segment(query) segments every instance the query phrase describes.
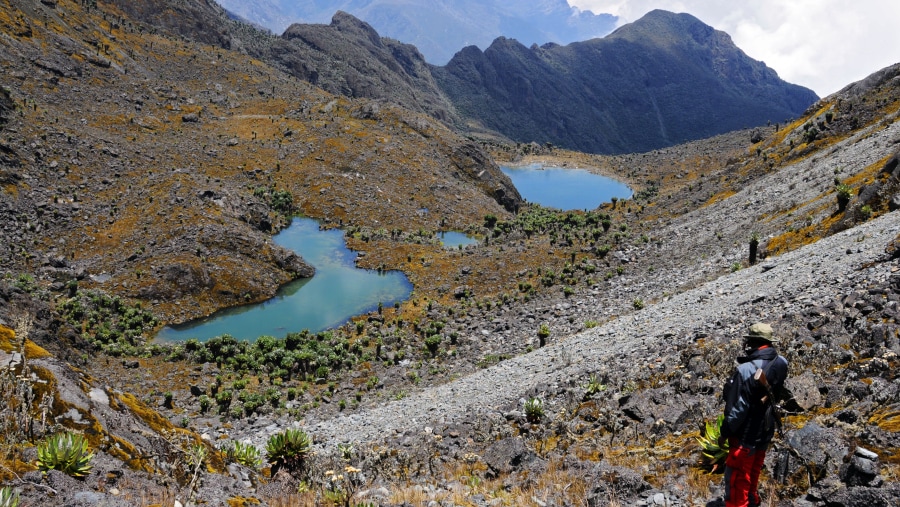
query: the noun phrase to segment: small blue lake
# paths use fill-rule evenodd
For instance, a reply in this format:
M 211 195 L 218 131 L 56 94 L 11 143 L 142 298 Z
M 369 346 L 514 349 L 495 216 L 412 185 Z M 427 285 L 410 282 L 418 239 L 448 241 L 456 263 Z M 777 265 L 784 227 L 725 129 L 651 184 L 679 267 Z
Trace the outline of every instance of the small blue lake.
M 474 245 L 479 243 L 478 239 L 469 236 L 464 233 L 453 231 L 438 232 L 438 237 L 444 247 L 448 249 L 456 249 L 470 245 Z
M 530 202 L 562 210 L 592 210 L 604 203 L 611 202 L 612 198 L 627 199 L 633 196 L 632 190 L 622 182 L 581 169 L 574 169 L 555 167 L 547 167 L 537 164 L 520 167 L 501 166 L 501 170 L 508 176 L 523 198 Z
M 274 298 L 261 303 L 226 309 L 218 312 L 209 317 L 177 326 L 166 326 L 156 336 L 156 341 L 175 342 L 196 338 L 203 341 L 226 333 L 240 340 L 253 340 L 263 335 L 278 337 L 305 329 L 315 332 L 339 326 L 353 316 L 363 314 L 376 309 L 379 303 L 388 306 L 408 298 L 413 288 L 406 276 L 398 271 L 379 273 L 373 270 L 357 269 L 354 264 L 356 254 L 347 248 L 342 231 L 337 229 L 321 231 L 316 221 L 311 219 L 294 219 L 292 225 L 272 238 L 276 243 L 292 250 L 317 269 L 314 278 L 297 280 L 282 286 Z

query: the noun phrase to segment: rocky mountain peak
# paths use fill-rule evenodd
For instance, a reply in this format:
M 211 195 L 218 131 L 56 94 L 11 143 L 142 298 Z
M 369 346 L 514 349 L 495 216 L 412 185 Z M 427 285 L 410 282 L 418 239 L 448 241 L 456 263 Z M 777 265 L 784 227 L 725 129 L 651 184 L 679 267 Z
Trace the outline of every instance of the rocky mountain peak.
M 657 9 L 649 12 L 637 20 L 622 26 L 607 36 L 608 39 L 625 39 L 636 43 L 659 46 L 682 43 L 691 40 L 700 44 L 706 44 L 713 35 L 717 31 L 692 15 L 685 13 L 675 13 L 665 10 Z
M 366 39 L 372 44 L 377 47 L 381 47 L 381 37 L 371 25 L 344 11 L 337 11 L 332 19 L 331 26 L 344 33 L 350 34 L 359 39 Z

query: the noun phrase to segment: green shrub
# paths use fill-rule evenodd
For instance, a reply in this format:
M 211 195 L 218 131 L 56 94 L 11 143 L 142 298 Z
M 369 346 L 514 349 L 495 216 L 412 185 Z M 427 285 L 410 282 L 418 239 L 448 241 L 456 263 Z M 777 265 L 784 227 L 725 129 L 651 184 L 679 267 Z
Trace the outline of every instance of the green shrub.
M 865 205 L 860 208 L 860 214 L 863 220 L 867 220 L 871 217 L 873 212 L 872 208 L 868 205 Z
M 262 463 L 260 452 L 255 446 L 238 441 L 232 441 L 230 445 L 226 444 L 223 449 L 228 460 L 252 468 L 258 468 Z
M 19 493 L 14 491 L 11 487 L 5 486 L 0 489 L 0 507 L 18 507 L 20 500 Z
M 437 334 L 429 336 L 425 339 L 425 344 L 428 351 L 433 357 L 437 354 L 441 340 L 441 335 Z
M 123 354 L 138 355 L 145 342 L 144 335 L 156 326 L 157 320 L 151 313 L 143 310 L 138 302 L 133 305 L 118 297 L 113 297 L 97 291 L 78 291 L 74 296 L 62 302 L 57 308 L 63 319 L 74 328 L 83 330 L 83 334 L 92 345 L 103 350 L 111 355 L 119 355 Z
M 524 405 L 524 410 L 527 421 L 534 423 L 539 421 L 544 416 L 543 403 L 541 399 L 534 397 L 527 399 Z
M 352 458 L 354 447 L 352 443 L 338 443 L 337 448 L 341 456 L 341 459 L 347 462 L 350 462 Z
M 606 390 L 607 386 L 600 381 L 594 373 L 590 377 L 588 382 L 585 386 L 585 391 L 584 398 L 589 398 L 595 394 Z
M 40 470 L 44 472 L 51 470 L 59 470 L 71 476 L 80 478 L 89 474 L 92 468 L 90 463 L 94 456 L 89 450 L 87 441 L 83 435 L 69 432 L 53 434 L 38 445 L 38 456 L 37 465 Z
M 33 276 L 27 273 L 23 273 L 18 276 L 13 282 L 13 286 L 18 289 L 26 293 L 33 293 L 37 288 L 35 280 Z
M 838 206 L 839 211 L 844 211 L 846 208 L 852 197 L 852 189 L 849 185 L 843 184 L 838 184 L 835 188 L 837 194 L 837 198 Z
M 815 127 L 810 127 L 804 135 L 804 141 L 807 143 L 811 143 L 817 139 L 819 135 L 819 130 Z
M 219 407 L 219 413 L 223 414 L 227 412 L 231 404 L 233 395 L 233 391 L 227 389 L 217 393 L 215 397 L 217 404 Z
M 199 397 L 199 401 L 200 411 L 203 413 L 207 412 L 211 405 L 212 401 L 210 397 L 204 394 Z
M 714 422 L 706 421 L 705 430 L 703 434 L 696 439 L 699 444 L 703 455 L 703 461 L 714 470 L 718 467 L 724 465 L 729 449 L 726 441 L 723 446 L 719 446 L 719 438 L 721 434 L 721 427 L 724 420 L 724 414 L 720 414 Z
M 289 429 L 271 436 L 267 441 L 266 450 L 268 457 L 268 461 L 272 466 L 272 476 L 282 467 L 290 471 L 299 470 L 304 465 L 306 458 L 310 451 L 312 443 L 311 439 L 307 433 L 299 429 Z
M 544 338 L 544 339 L 550 336 L 550 329 L 548 325 L 544 323 L 540 327 L 538 331 L 538 335 L 540 338 Z

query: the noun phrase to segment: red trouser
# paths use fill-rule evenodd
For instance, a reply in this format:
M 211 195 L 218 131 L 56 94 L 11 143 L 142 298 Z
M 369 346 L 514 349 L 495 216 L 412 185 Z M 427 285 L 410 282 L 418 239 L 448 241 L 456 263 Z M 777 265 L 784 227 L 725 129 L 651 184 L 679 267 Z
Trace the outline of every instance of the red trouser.
M 760 499 L 758 493 L 758 485 L 759 477 L 764 461 L 766 453 L 766 449 L 750 449 L 738 446 L 737 442 L 733 442 L 726 460 L 725 477 L 725 501 L 726 507 L 755 507 L 760 505 Z

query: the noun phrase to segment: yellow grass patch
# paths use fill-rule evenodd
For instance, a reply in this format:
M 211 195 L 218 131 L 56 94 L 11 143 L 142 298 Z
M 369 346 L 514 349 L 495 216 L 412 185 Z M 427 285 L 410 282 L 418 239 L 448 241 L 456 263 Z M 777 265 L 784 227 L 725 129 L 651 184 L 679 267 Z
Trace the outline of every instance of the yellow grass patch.
M 821 222 L 802 227 L 794 230 L 788 231 L 769 240 L 766 246 L 766 251 L 768 255 L 776 255 L 791 251 L 806 245 L 811 244 L 827 236 L 831 226 L 839 220 L 842 216 L 841 214 L 833 214 Z
M 701 206 L 706 207 L 711 205 L 725 200 L 735 195 L 737 192 L 731 189 L 727 189 L 720 192 L 714 195 Z
M 869 419 L 868 423 L 890 432 L 895 433 L 900 432 L 900 411 L 895 408 L 885 408 L 877 410 Z
M 15 337 L 15 332 L 11 329 L 7 327 L 0 325 L 0 349 L 7 353 L 10 353 L 14 351 Z

